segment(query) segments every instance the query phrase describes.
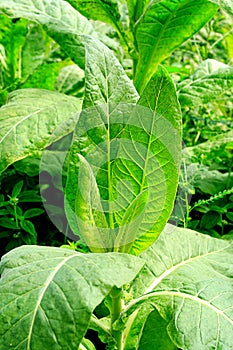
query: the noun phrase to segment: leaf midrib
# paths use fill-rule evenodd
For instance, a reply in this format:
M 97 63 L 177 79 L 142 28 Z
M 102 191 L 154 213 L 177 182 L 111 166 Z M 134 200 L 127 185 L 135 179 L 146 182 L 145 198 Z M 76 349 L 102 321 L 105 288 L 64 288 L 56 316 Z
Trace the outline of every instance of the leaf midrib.
M 194 261 L 198 259 L 199 258 L 204 258 L 207 256 L 221 252 L 230 247 L 231 245 L 229 244 L 228 246 L 224 247 L 221 249 L 211 252 L 209 252 L 205 254 L 192 257 L 186 260 L 184 260 L 177 264 L 172 266 L 172 267 L 167 270 L 156 279 L 144 293 L 146 294 L 152 292 L 153 289 L 158 286 L 159 283 L 165 278 L 177 269 Z
M 157 291 L 145 296 L 141 297 L 141 300 L 146 298 L 147 299 L 160 296 L 172 296 L 179 297 L 183 299 L 189 299 L 193 301 L 203 305 L 214 311 L 217 314 L 223 317 L 228 322 L 233 326 L 233 320 L 232 320 L 221 310 L 217 307 L 211 304 L 210 302 L 200 298 L 197 296 L 189 294 L 183 293 L 185 292 L 166 291 Z

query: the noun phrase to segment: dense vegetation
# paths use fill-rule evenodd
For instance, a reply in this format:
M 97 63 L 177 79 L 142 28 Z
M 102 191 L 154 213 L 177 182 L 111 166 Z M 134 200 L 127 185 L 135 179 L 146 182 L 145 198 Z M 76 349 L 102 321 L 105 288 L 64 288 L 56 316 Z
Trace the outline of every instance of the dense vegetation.
M 233 33 L 232 26 L 233 2 L 229 0 L 208 0 L 112 1 L 100 1 L 58 0 L 0 0 L 0 155 L 0 233 L 2 262 L 1 267 L 0 300 L 0 349 L 103 349 L 184 349 L 231 349 L 233 325 L 232 252 L 233 224 L 233 134 L 232 129 L 233 99 Z

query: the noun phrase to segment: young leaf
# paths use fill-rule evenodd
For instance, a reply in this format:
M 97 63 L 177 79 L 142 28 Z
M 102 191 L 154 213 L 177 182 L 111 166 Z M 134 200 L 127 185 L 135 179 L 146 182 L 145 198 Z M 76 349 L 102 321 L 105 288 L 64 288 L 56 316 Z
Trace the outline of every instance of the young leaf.
M 96 350 L 96 349 L 93 343 L 88 339 L 83 338 L 83 339 L 80 345 L 78 350 Z
M 136 67 L 135 84 L 137 90 L 141 93 L 161 62 L 172 53 L 173 50 L 179 46 L 194 34 L 206 23 L 211 19 L 216 12 L 218 7 L 206 0 L 164 0 L 156 1 L 154 0 L 149 3 L 146 10 L 136 23 L 135 32 L 139 54 L 139 59 Z
M 29 210 L 25 211 L 23 216 L 25 217 L 23 218 L 31 218 L 42 214 L 43 212 L 44 214 L 44 210 L 39 208 L 33 208 L 31 209 L 27 209 Z
M 37 235 L 35 228 L 33 224 L 33 223 L 28 220 L 21 220 L 20 223 L 20 225 L 24 231 L 28 232 L 30 235 L 35 236 Z
M 155 244 L 140 256 L 146 261 L 146 267 L 138 276 L 133 283 L 131 292 L 136 298 L 127 305 L 125 312 L 133 312 L 137 306 L 143 303 L 149 303 L 153 305 L 168 325 L 167 330 L 169 337 L 176 346 L 185 350 L 191 350 L 213 348 L 231 349 L 232 344 L 233 320 L 233 310 L 232 263 L 233 243 L 213 238 L 187 229 L 178 228 L 168 225 Z M 153 328 L 157 327 L 156 321 Z
M 200 64 L 197 68 L 192 76 L 188 79 L 186 79 L 179 84 L 178 85 L 179 95 L 179 99 L 182 105 L 187 106 L 195 106 L 199 104 L 207 103 L 217 97 L 224 92 L 228 92 L 233 85 L 233 67 L 217 61 L 213 59 L 207 59 Z
M 44 90 L 32 89 L 21 89 L 10 94 L 10 99 L 8 104 L 3 106 L 0 110 L 0 121 L 1 125 L 0 136 L 0 154 L 1 158 L 0 165 L 0 171 L 6 169 L 9 165 L 18 160 L 26 157 L 35 153 L 39 150 L 43 149 L 54 141 L 59 139 L 73 130 L 77 116 L 81 108 L 82 100 L 54 92 Z
M 113 286 L 121 287 L 133 279 L 142 267 L 144 263 L 140 259 L 129 255 L 117 253 L 99 254 L 82 254 L 67 249 L 33 246 L 23 246 L 9 253 L 2 258 L 1 267 L 0 293 L 3 297 L 0 301 L 0 328 L 1 344 L 3 348 L 15 348 L 44 350 L 51 349 L 77 349 L 85 334 L 93 311 L 110 292 Z
M 19 193 L 20 194 L 24 183 L 23 180 L 21 181 L 19 181 L 14 187 L 12 191 L 12 197 L 14 198 L 18 197 Z

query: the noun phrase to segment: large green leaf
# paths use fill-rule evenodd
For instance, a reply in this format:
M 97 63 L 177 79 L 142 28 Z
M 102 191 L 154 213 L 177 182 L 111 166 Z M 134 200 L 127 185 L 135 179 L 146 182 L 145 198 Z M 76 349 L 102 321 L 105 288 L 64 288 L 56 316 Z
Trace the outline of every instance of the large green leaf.
M 179 99 L 182 105 L 195 106 L 201 104 L 206 103 L 214 99 L 223 93 L 228 92 L 233 85 L 233 67 L 217 61 L 213 59 L 207 59 L 200 64 L 197 68 L 192 76 L 188 79 L 186 79 L 179 84 L 178 85 L 179 95 Z
M 145 128 L 144 132 L 149 132 L 150 136 L 147 146 L 148 152 L 145 159 L 143 172 L 146 176 L 147 185 L 142 182 L 141 186 L 149 187 L 149 194 L 147 204 L 141 224 L 138 228 L 138 234 L 139 238 L 134 242 L 132 249 L 133 253 L 138 254 L 152 244 L 161 232 L 170 216 L 173 206 L 178 182 L 181 153 L 181 121 L 182 117 L 173 82 L 166 71 L 162 66 L 158 70 L 144 90 L 138 104 L 147 108 L 151 113 L 151 123 L 150 128 Z M 153 159 L 157 161 L 153 166 Z
M 92 312 L 110 292 L 113 286 L 120 287 L 132 280 L 142 267 L 144 263 L 137 258 L 129 255 L 116 253 L 102 254 L 81 254 L 68 249 L 33 246 L 24 246 L 12 251 L 3 257 L 1 263 L 0 298 L 0 325 L 1 349 L 50 350 L 65 349 L 76 350 L 86 332 Z
M 126 307 L 125 312 L 133 312 L 137 306 L 143 303 L 150 303 L 156 308 L 167 323 L 167 333 L 176 346 L 185 350 L 208 349 L 215 349 L 230 350 L 232 346 L 233 322 L 233 288 L 232 283 L 233 263 L 233 242 L 227 242 L 206 236 L 194 231 L 175 227 L 169 224 L 154 245 L 140 256 L 146 262 L 146 266 L 133 282 L 131 291 L 135 298 Z M 157 332 L 157 320 L 154 324 L 154 331 Z M 148 342 L 152 338 L 148 335 Z M 153 319 L 151 319 L 151 328 Z
M 20 17 L 25 18 L 43 25 L 45 29 L 51 37 L 61 45 L 75 62 L 82 66 L 84 65 L 84 49 L 81 35 L 93 34 L 93 28 L 89 21 L 64 0 L 55 0 L 57 1 L 43 0 L 40 1 L 36 0 L 27 1 L 29 0 L 0 0 L 0 12 L 4 13 L 11 17 Z
M 160 1 L 154 0 L 149 3 L 145 12 L 141 17 L 136 24 L 135 31 L 139 55 L 138 63 L 136 68 L 135 85 L 139 92 L 143 91 L 147 83 L 158 67 L 158 64 L 171 54 L 173 50 L 179 46 L 194 34 L 206 23 L 210 20 L 215 13 L 218 7 L 206 0 L 158 0 Z
M 140 99 L 136 107 L 127 102 L 134 101 L 136 95 L 130 86 L 128 79 L 124 80 L 119 76 L 120 70 L 115 69 L 108 72 L 102 62 L 106 63 L 102 57 L 100 62 L 96 61 L 99 53 L 92 49 L 97 67 L 87 66 L 85 106 L 92 107 L 82 112 L 76 128 L 74 142 L 71 150 L 69 174 L 66 191 L 67 198 L 74 215 L 69 211 L 72 229 L 83 237 L 84 232 L 78 228 L 76 214 L 78 218 L 84 218 L 86 211 L 82 214 L 84 205 L 75 205 L 77 192 L 80 196 L 78 188 L 85 189 L 83 179 L 79 176 L 80 166 L 78 154 L 81 153 L 87 160 L 91 167 L 97 183 L 102 204 L 102 208 L 99 213 L 92 205 L 93 201 L 89 201 L 88 208 L 93 207 L 94 214 L 102 224 L 98 227 L 102 234 L 114 247 L 115 251 L 123 251 L 138 254 L 152 244 L 162 230 L 171 213 L 177 185 L 181 146 L 181 115 L 173 83 L 165 70 L 161 68 L 148 85 Z M 108 223 L 108 230 L 100 218 L 104 210 Z M 103 71 L 109 79 L 103 79 Z M 91 210 L 89 220 L 93 222 Z M 87 236 L 93 235 L 93 228 Z M 91 53 L 86 56 L 92 58 Z M 98 196 L 96 191 L 94 197 Z
M 2 171 L 15 161 L 36 153 L 38 151 L 43 149 L 53 142 L 59 139 L 73 130 L 82 104 L 82 100 L 55 92 L 45 90 L 33 89 L 22 89 L 11 93 L 9 102 L 0 109 L 0 123 L 1 127 L 0 132 L 0 171 Z
M 132 103 L 137 101 L 138 97 L 137 93 L 132 83 L 125 73 L 122 67 L 109 49 L 98 41 L 90 38 L 86 38 L 85 46 L 86 50 L 86 64 L 85 71 L 86 87 L 83 111 L 80 117 L 75 130 L 73 142 L 70 153 L 69 169 L 66 190 L 66 210 L 69 221 L 74 233 L 79 234 L 83 237 L 90 237 L 94 235 L 93 229 L 81 232 L 80 219 L 85 217 L 88 221 L 87 208 L 89 208 L 89 219 L 92 223 L 95 216 L 100 225 L 100 230 L 106 232 L 101 234 L 107 236 L 109 233 L 109 228 L 103 230 L 105 227 L 104 221 L 99 218 L 103 217 L 102 209 L 94 207 L 93 198 L 98 202 L 97 198 L 99 189 L 96 186 L 88 188 L 83 182 L 88 178 L 79 176 L 80 160 L 79 154 L 88 159 L 86 162 L 81 162 L 86 166 L 90 166 L 93 173 L 87 182 L 94 183 L 93 176 L 96 177 L 98 164 L 108 163 L 108 173 L 110 177 L 110 163 L 109 159 L 111 150 L 111 142 L 110 127 L 115 130 L 116 126 L 111 124 L 111 116 L 114 111 L 118 109 L 120 104 Z M 89 203 L 81 205 L 77 204 L 77 194 L 80 195 L 85 188 L 88 192 L 83 194 L 83 198 L 89 198 Z M 91 246 L 94 246 L 96 241 L 94 237 Z M 105 145 L 99 147 L 99 143 Z M 108 182 L 104 185 L 108 188 Z M 109 247 L 113 247 L 111 242 Z M 119 114 L 118 116 L 118 125 L 119 123 Z M 90 239 L 87 240 L 90 245 Z

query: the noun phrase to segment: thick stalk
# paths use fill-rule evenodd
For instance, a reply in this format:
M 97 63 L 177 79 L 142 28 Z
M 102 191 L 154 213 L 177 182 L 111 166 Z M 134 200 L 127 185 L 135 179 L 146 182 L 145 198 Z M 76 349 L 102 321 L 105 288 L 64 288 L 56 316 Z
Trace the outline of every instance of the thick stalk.
M 122 311 L 123 302 L 122 297 L 122 289 L 119 289 L 115 287 L 114 286 L 110 294 L 111 300 L 111 333 L 114 338 L 116 342 L 116 349 L 119 350 L 123 350 L 124 346 L 123 335 L 123 330 L 115 330 L 113 325 L 114 323 L 119 317 Z

